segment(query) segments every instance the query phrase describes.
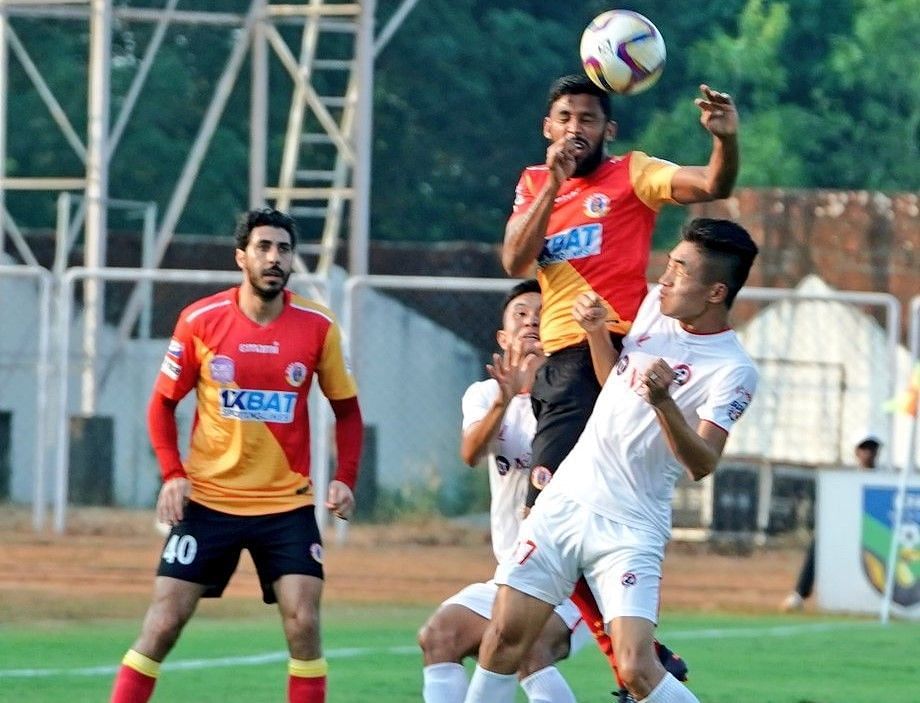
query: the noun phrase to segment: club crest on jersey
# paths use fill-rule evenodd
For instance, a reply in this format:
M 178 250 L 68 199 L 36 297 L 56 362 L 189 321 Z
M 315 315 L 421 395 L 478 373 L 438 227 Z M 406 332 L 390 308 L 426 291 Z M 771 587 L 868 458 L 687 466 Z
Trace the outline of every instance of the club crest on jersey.
M 209 365 L 210 374 L 213 380 L 218 383 L 233 383 L 235 376 L 235 366 L 234 362 L 230 357 L 222 355 L 217 355 L 210 360 Z
M 637 576 L 632 572 L 627 571 L 623 573 L 621 577 L 621 585 L 625 587 L 630 587 L 636 585 L 637 581 Z
M 615 373 L 618 375 L 622 375 L 628 367 L 629 363 L 629 354 L 620 356 L 617 364 L 615 368 Z
M 304 382 L 307 376 L 307 368 L 302 362 L 292 362 L 285 368 L 285 378 L 289 385 L 296 387 L 300 387 Z
M 310 555 L 317 563 L 322 564 L 323 562 L 323 548 L 321 544 L 317 543 L 313 543 L 310 547 Z
M 271 390 L 241 389 L 225 388 L 219 392 L 220 416 L 226 418 L 232 418 L 244 421 L 252 421 L 282 423 L 289 423 L 293 422 L 297 393 Z
M 584 201 L 583 209 L 586 216 L 598 218 L 605 216 L 610 212 L 610 200 L 608 196 L 602 193 L 596 193 L 587 196 Z
M 674 385 L 681 386 L 687 383 L 691 377 L 691 370 L 688 364 L 678 364 L 673 368 L 674 376 Z
M 602 240 L 602 225 L 596 222 L 571 228 L 548 236 L 538 258 L 538 264 L 543 267 L 549 264 L 589 257 L 600 253 Z
M 548 468 L 541 465 L 532 468 L 531 475 L 531 482 L 535 489 L 542 490 L 549 484 L 552 479 L 552 474 Z
M 506 476 L 510 468 L 510 463 L 508 459 L 500 455 L 496 455 L 495 460 L 497 470 L 499 475 L 502 476 Z

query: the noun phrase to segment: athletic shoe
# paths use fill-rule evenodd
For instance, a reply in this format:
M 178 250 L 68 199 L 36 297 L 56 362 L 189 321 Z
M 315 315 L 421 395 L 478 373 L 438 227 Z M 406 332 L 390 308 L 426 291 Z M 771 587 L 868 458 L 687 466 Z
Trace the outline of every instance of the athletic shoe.
M 796 592 L 791 592 L 783 601 L 780 606 L 782 611 L 786 612 L 790 612 L 802 610 L 804 606 L 804 600 L 800 594 Z
M 659 659 L 665 669 L 675 677 L 678 681 L 685 682 L 688 680 L 688 666 L 681 656 L 675 653 L 662 643 L 657 643 L 657 651 Z

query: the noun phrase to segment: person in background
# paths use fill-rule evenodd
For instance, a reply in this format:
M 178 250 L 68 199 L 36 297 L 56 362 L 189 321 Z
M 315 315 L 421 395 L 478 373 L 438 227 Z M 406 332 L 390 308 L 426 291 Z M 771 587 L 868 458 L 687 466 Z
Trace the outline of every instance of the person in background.
M 788 612 L 803 610 L 805 602 L 812 594 L 815 580 L 815 538 L 812 537 L 803 563 L 800 569 L 795 588 L 781 603 L 781 610 Z M 857 470 L 864 471 L 870 471 L 876 469 L 878 454 L 883 442 L 873 433 L 867 433 L 859 436 L 855 443 L 854 454 Z

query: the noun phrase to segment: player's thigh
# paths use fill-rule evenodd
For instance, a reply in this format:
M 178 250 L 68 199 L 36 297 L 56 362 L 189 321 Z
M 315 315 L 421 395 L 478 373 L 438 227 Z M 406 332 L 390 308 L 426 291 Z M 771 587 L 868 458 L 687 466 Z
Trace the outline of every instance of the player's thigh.
M 501 586 L 496 597 L 492 620 L 492 629 L 502 642 L 513 646 L 518 645 L 526 646 L 524 652 L 536 641 L 545 623 L 553 613 L 553 605 L 509 586 Z
M 660 600 L 661 568 L 664 545 L 658 536 L 615 522 L 596 515 L 585 548 L 584 576 L 596 598 L 600 610 L 606 624 L 618 617 L 637 617 L 646 619 L 653 624 L 657 623 Z
M 495 581 L 542 600 L 554 607 L 566 600 L 571 593 L 580 574 L 581 543 L 586 522 L 590 517 L 587 511 L 573 501 L 557 494 L 542 496 L 520 528 L 515 552 L 501 563 L 496 571 Z
M 278 514 L 260 516 L 250 524 L 245 544 L 253 559 L 263 592 L 263 602 L 270 603 L 280 599 L 276 592 L 276 585 L 283 576 L 294 575 L 311 577 L 319 583 L 313 585 L 321 590 L 324 576 L 322 541 L 315 518 L 313 507 L 309 506 Z
M 189 503 L 186 507 L 183 520 L 175 525 L 167 536 L 161 553 L 157 576 L 201 585 L 203 597 L 220 597 L 237 566 L 242 548 L 241 537 L 246 519 L 212 510 L 196 503 Z

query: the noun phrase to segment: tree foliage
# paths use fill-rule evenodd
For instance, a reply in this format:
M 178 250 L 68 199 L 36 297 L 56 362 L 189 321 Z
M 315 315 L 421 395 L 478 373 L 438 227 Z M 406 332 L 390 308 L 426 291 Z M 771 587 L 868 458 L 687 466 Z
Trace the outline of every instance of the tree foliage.
M 725 0 L 694 3 L 691 11 L 669 0 L 646 0 L 619 4 L 650 16 L 664 34 L 670 56 L 660 83 L 643 95 L 612 98 L 618 133 L 615 151 L 637 148 L 680 163 L 705 163 L 711 145 L 692 103 L 702 82 L 733 93 L 742 116 L 742 168 L 739 185 L 916 190 L 920 187 L 918 136 L 920 129 L 920 0 Z M 610 7 L 608 2 L 549 3 L 544 0 L 421 0 L 376 61 L 374 101 L 372 236 L 379 239 L 500 241 L 519 170 L 545 157 L 541 126 L 548 84 L 559 75 L 580 70 L 577 49 L 581 31 L 593 16 Z M 111 167 L 111 197 L 167 202 L 230 50 L 232 36 L 224 29 L 188 25 L 169 31 Z M 243 70 L 179 227 L 184 231 L 226 232 L 233 213 L 247 205 L 249 85 Z M 10 175 L 78 175 L 81 160 L 63 138 L 14 55 L 10 57 L 7 170 Z M 79 134 L 85 134 L 87 35 L 83 24 L 17 18 L 11 22 Z M 112 110 L 115 119 L 153 30 L 149 25 L 118 23 L 113 37 Z M 271 67 L 269 180 L 276 178 L 291 88 L 289 78 L 275 59 Z M 48 198 L 7 196 L 7 203 L 20 223 L 39 226 L 54 222 L 54 205 Z M 399 5 L 399 0 L 378 0 L 378 31 Z M 223 0 L 221 9 L 245 12 L 246 0 Z M 294 33 L 282 27 L 282 33 L 296 46 Z

